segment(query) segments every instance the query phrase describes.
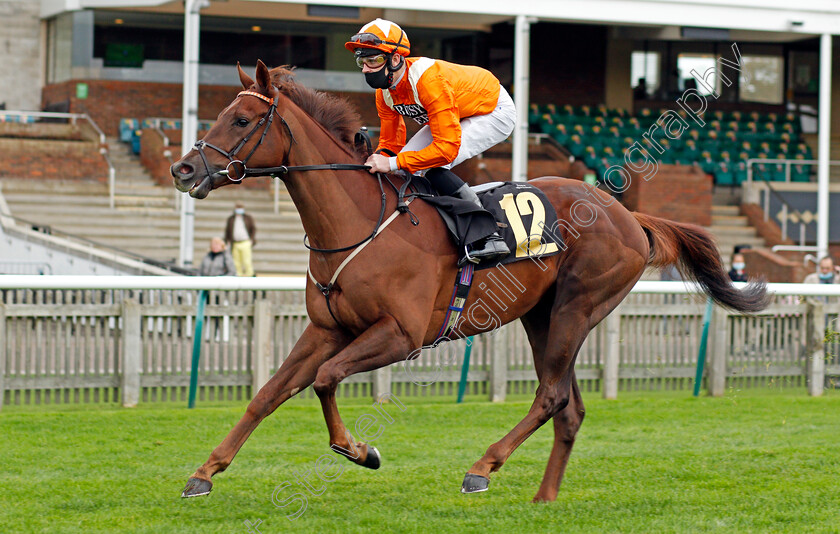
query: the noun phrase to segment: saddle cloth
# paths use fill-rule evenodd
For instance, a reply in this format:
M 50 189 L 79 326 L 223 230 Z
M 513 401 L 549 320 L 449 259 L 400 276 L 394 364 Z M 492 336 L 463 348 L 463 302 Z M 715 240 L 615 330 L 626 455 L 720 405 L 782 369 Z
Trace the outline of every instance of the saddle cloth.
M 557 224 L 556 210 L 541 190 L 525 182 L 495 182 L 473 187 L 487 212 L 482 212 L 471 202 L 448 196 L 439 196 L 424 177 L 414 176 L 411 183 L 417 191 L 426 194 L 420 197 L 437 208 L 460 250 L 467 244 L 472 243 L 497 231 L 512 252 L 501 260 L 479 263 L 474 269 L 481 270 L 530 258 L 551 256 L 559 253 L 564 247 L 558 235 L 546 232 Z

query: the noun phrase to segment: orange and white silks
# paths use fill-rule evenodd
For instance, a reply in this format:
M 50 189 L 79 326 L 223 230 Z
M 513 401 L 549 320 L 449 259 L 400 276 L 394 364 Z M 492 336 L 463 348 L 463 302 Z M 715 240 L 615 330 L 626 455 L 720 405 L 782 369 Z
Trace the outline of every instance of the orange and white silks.
M 507 103 L 510 99 L 493 73 L 479 67 L 459 65 L 439 60 L 421 57 L 406 58 L 407 70 L 394 88 L 376 91 L 376 103 L 381 122 L 380 139 L 378 149 L 387 149 L 398 154 L 396 162 L 399 168 L 414 172 L 435 167 L 448 166 L 458 157 L 462 142 L 462 119 L 492 114 L 500 102 L 500 93 L 504 93 Z M 409 117 L 426 126 L 421 131 L 429 129 L 426 135 L 432 141 L 416 150 L 407 150 L 404 117 Z M 492 144 L 497 143 L 507 137 L 508 133 Z

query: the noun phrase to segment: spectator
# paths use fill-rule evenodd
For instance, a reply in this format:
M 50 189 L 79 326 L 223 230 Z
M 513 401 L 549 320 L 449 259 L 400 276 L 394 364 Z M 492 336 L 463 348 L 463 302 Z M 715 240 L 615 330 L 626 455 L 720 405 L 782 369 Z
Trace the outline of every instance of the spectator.
M 226 249 L 224 240 L 219 237 L 213 237 L 210 241 L 210 250 L 203 259 L 199 269 L 199 276 L 234 276 L 237 274 L 233 260 L 230 254 Z
M 743 254 L 737 253 L 732 256 L 732 268 L 728 274 L 731 281 L 736 282 L 748 282 L 748 277 L 745 271 L 745 259 Z
M 245 212 L 244 206 L 240 203 L 236 203 L 234 213 L 227 219 L 225 232 L 224 241 L 231 244 L 231 251 L 236 270 L 237 276 L 255 276 L 252 263 L 252 247 L 256 245 L 256 227 L 253 218 Z
M 829 255 L 820 260 L 817 272 L 807 275 L 802 283 L 836 284 L 840 284 L 840 273 L 833 260 Z

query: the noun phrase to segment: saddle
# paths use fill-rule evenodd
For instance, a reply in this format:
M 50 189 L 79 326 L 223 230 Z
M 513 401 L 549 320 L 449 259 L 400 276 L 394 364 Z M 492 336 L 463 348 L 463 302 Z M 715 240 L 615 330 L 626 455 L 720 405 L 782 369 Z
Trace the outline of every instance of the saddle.
M 545 230 L 554 228 L 557 222 L 556 210 L 541 190 L 525 182 L 493 182 L 473 187 L 485 210 L 481 210 L 471 202 L 454 197 L 440 195 L 423 176 L 402 173 L 403 183 L 399 189 L 398 210 L 409 211 L 404 199 L 413 197 L 421 199 L 435 207 L 445 223 L 458 249 L 463 250 L 466 245 L 484 238 L 497 231 L 512 252 L 508 256 L 495 261 L 485 262 L 476 265 L 475 270 L 481 270 L 530 258 L 539 258 L 554 255 L 566 248 L 560 237 Z

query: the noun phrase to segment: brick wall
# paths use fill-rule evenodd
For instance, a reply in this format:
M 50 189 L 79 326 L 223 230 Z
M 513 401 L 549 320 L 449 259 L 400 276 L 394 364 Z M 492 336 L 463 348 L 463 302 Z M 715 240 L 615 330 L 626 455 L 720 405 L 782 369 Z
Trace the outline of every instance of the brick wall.
M 178 159 L 181 153 L 180 148 L 180 142 L 181 134 L 180 130 L 165 133 L 171 138 L 177 133 L 177 144 L 168 146 L 164 146 L 164 139 L 157 131 L 149 129 L 143 129 L 141 136 L 141 146 L 140 159 L 142 164 L 149 172 L 153 180 L 159 185 L 172 186 L 172 178 L 169 171 L 170 164 Z M 170 154 L 169 158 L 164 154 L 167 150 Z
M 695 167 L 672 165 L 660 165 L 658 172 L 649 180 L 645 180 L 641 174 L 630 171 L 631 183 L 624 195 L 622 201 L 631 211 L 636 211 L 675 221 L 707 226 L 711 225 L 712 187 L 712 177 Z
M 88 179 L 104 182 L 108 180 L 108 166 L 99 151 L 98 143 L 86 141 L 32 139 L 14 138 L 0 138 L 0 171 L 0 175 L 8 178 L 64 180 Z
M 767 247 L 772 247 L 778 245 L 795 245 L 794 241 L 789 238 L 782 240 L 781 229 L 777 223 L 771 218 L 765 221 L 763 210 L 758 204 L 752 203 L 744 203 L 740 205 L 740 213 L 748 218 L 749 225 L 755 228 L 759 236 L 765 240 Z
M 158 132 L 152 129 L 143 129 L 141 136 L 141 151 L 140 156 L 141 162 L 157 184 L 169 187 L 173 185 L 173 179 L 170 172 L 170 165 L 181 157 L 181 130 L 164 130 L 170 144 L 165 147 L 163 138 Z M 270 189 L 272 185 L 272 179 L 265 177 L 253 177 L 245 180 L 237 186 L 252 189 Z M 199 139 L 205 135 L 207 131 L 196 132 Z M 170 158 L 165 155 L 166 151 L 170 152 Z
M 133 118 L 142 119 L 152 117 L 181 118 L 182 88 L 180 84 L 134 82 L 101 80 L 72 80 L 65 82 L 48 85 L 42 90 L 42 107 L 69 101 L 69 111 L 75 113 L 88 113 L 107 135 L 115 137 L 118 133 L 118 126 L 120 118 Z M 228 86 L 204 86 L 199 87 L 199 119 L 204 120 L 214 120 L 219 112 L 231 102 L 238 92 L 239 88 Z M 88 99 L 76 99 L 75 85 L 80 82 L 88 84 Z
M 74 80 L 46 86 L 42 93 L 42 107 L 69 101 L 69 112 L 88 113 L 109 136 L 117 136 L 118 126 L 120 118 L 138 118 L 160 117 L 180 119 L 182 115 L 182 88 L 180 84 L 95 80 Z M 214 120 L 222 109 L 230 103 L 241 89 L 231 86 L 202 85 L 199 90 L 199 120 Z M 372 93 L 335 93 L 350 102 L 359 112 L 365 125 L 379 127 L 379 122 Z M 88 96 L 85 100 L 76 98 L 76 85 L 79 81 L 88 84 Z M 407 124 L 409 132 L 416 131 L 417 127 Z
M 806 275 L 815 269 L 804 266 L 801 260 L 789 259 L 765 249 L 743 249 L 742 253 L 745 259 L 745 271 L 751 276 L 764 276 L 770 283 L 801 283 Z

